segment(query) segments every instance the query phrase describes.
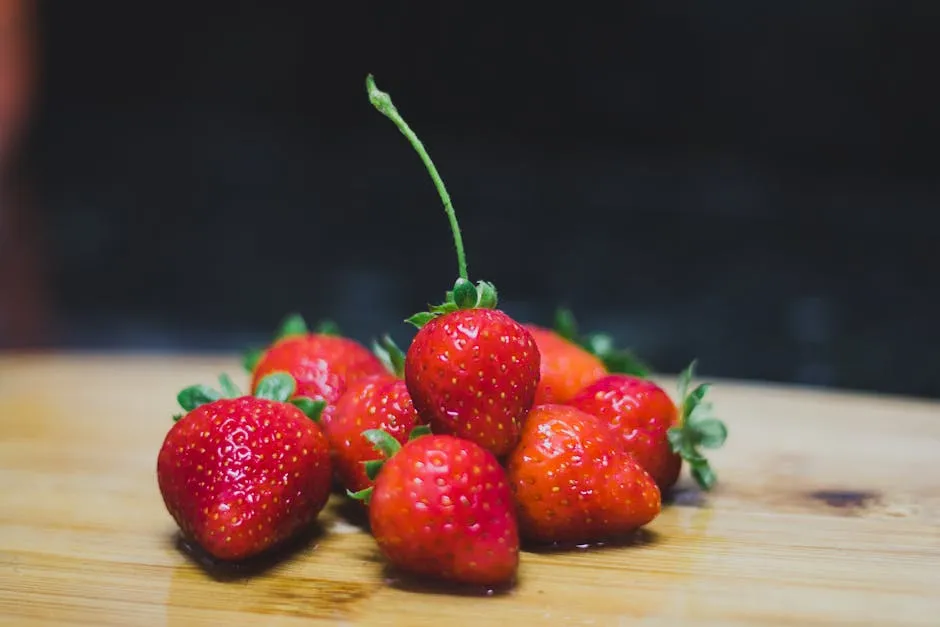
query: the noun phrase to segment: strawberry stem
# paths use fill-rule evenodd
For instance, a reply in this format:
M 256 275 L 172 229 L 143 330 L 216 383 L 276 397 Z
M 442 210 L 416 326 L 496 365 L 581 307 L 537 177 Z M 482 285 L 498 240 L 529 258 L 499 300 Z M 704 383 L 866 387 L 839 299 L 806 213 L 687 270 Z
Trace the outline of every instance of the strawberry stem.
M 370 73 L 366 79 L 366 86 L 369 100 L 376 109 L 392 121 L 409 141 L 418 154 L 427 169 L 443 203 L 452 231 L 457 256 L 459 277 L 468 281 L 468 274 L 465 253 L 460 229 L 452 203 L 443 181 L 422 143 L 397 110 L 388 94 L 378 89 L 373 77 Z

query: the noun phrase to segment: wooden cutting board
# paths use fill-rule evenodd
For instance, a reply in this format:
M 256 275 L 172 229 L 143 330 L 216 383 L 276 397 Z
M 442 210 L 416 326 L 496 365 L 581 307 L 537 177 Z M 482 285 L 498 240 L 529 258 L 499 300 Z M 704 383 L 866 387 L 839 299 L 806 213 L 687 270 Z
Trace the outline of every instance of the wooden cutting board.
M 726 447 L 712 456 L 721 481 L 716 492 L 702 496 L 684 476 L 675 501 L 632 545 L 559 552 L 523 552 L 518 585 L 506 595 L 469 596 L 406 586 L 387 576 L 372 538 L 342 516 L 342 501 L 331 502 L 318 529 L 287 556 L 245 572 L 207 570 L 180 547 L 175 526 L 163 507 L 154 476 L 156 454 L 175 410 L 175 392 L 193 382 L 213 383 L 219 371 L 239 372 L 235 357 L 50 356 L 0 356 L 0 623 L 7 625 L 315 625 L 320 624 L 419 625 L 940 625 L 940 403 L 717 381 L 712 398 L 731 431 Z

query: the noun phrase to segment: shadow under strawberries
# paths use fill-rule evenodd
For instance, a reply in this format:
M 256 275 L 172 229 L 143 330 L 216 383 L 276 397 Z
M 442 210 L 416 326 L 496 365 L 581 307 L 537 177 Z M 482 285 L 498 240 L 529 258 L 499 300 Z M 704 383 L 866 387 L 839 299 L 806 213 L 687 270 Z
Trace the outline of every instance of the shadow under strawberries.
M 367 508 L 359 502 L 347 497 L 344 492 L 342 497 L 333 499 L 332 509 L 335 514 L 350 524 L 358 528 L 365 533 L 371 534 L 371 526 L 369 521 Z
M 435 579 L 415 576 L 396 568 L 386 563 L 383 567 L 383 577 L 387 586 L 398 590 L 423 594 L 438 594 L 451 596 L 484 597 L 502 596 L 510 593 L 516 585 L 516 580 L 497 586 L 490 586 L 467 584 L 462 584 Z
M 677 486 L 662 495 L 662 504 L 664 508 L 670 506 L 700 508 L 705 505 L 705 497 L 701 490 L 695 487 Z
M 232 581 L 251 578 L 265 574 L 290 560 L 297 555 L 315 546 L 325 532 L 318 520 L 290 539 L 256 556 L 236 561 L 220 560 L 212 556 L 196 543 L 186 538 L 177 530 L 172 538 L 176 549 L 208 575 L 218 581 Z
M 534 553 L 585 552 L 595 550 L 603 550 L 609 548 L 620 548 L 646 546 L 656 544 L 661 541 L 660 534 L 650 529 L 640 528 L 628 534 L 590 542 L 582 543 L 539 543 L 524 541 L 520 551 Z

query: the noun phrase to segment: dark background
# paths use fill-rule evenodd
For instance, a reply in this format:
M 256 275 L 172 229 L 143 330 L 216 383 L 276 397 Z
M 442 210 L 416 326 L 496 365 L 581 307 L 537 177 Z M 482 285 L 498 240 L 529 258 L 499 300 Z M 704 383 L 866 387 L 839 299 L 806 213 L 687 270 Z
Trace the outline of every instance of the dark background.
M 607 329 L 662 371 L 674 372 L 698 356 L 702 375 L 765 379 L 939 397 L 940 294 L 935 276 L 938 225 L 938 145 L 936 63 L 940 55 L 940 2 L 665 2 L 540 4 L 240 2 L 144 3 L 91 1 L 41 4 L 43 84 L 29 159 L 51 257 L 57 347 L 128 350 L 226 350 L 265 340 L 288 310 L 335 319 L 347 334 L 365 340 L 387 330 L 404 342 L 412 333 L 401 319 L 442 296 L 457 275 L 450 235 L 434 186 L 406 139 L 367 102 L 362 79 L 371 71 L 424 141 L 447 182 L 463 226 L 472 277 L 497 283 L 502 307 L 521 320 L 548 322 L 555 304 L 571 305 L 585 329 Z

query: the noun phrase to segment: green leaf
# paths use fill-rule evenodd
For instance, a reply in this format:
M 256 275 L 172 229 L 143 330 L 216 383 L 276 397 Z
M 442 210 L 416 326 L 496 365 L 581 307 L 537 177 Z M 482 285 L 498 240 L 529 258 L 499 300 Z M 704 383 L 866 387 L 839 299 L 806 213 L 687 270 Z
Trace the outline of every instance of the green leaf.
M 401 447 L 400 443 L 391 435 L 386 431 L 382 429 L 368 429 L 361 434 L 372 444 L 374 449 L 383 455 L 386 459 L 392 457 Z
M 691 464 L 691 475 L 701 488 L 707 491 L 712 489 L 717 482 L 717 478 L 714 472 L 710 466 L 707 460 L 702 459 L 701 461 Z
M 498 293 L 494 284 L 484 281 L 479 281 L 477 285 L 477 291 L 478 295 L 477 300 L 477 308 L 494 309 L 498 306 Z
M 720 448 L 726 440 L 727 436 L 727 429 L 723 422 L 715 418 L 705 418 L 695 423 L 690 427 L 695 434 L 696 444 L 705 448 L 714 449 Z
M 378 459 L 376 460 L 372 460 L 364 461 L 366 475 L 370 481 L 374 481 L 378 475 L 386 460 L 382 459 Z
M 555 313 L 554 326 L 555 332 L 565 339 L 572 342 L 580 345 L 582 342 L 579 333 L 576 319 L 572 311 L 566 308 L 558 308 Z
M 305 396 L 291 398 L 289 402 L 297 407 L 309 418 L 315 422 L 319 422 L 321 415 L 327 404 L 325 400 L 319 399 L 316 400 Z
M 183 389 L 177 396 L 178 403 L 182 408 L 188 412 L 202 405 L 210 403 L 220 399 L 222 396 L 219 392 L 210 387 L 205 385 L 197 384 Z
M 436 317 L 433 313 L 425 311 L 417 313 L 406 319 L 405 321 L 419 329 L 423 328 L 426 324 Z
M 585 341 L 588 350 L 601 359 L 609 372 L 641 377 L 647 377 L 650 372 L 649 367 L 645 364 L 629 350 L 616 348 L 611 336 L 601 333 L 589 334 Z
M 412 430 L 409 435 L 408 440 L 411 441 L 423 436 L 429 435 L 433 434 L 430 425 L 416 425 Z
M 353 499 L 362 501 L 368 505 L 371 499 L 374 489 L 371 485 L 370 487 L 364 489 L 357 492 L 353 492 L 347 489 L 347 496 Z
M 681 410 L 684 417 L 690 417 L 702 403 L 705 396 L 712 385 L 705 383 L 695 387 L 691 392 L 690 391 L 682 402 Z
M 563 338 L 581 347 L 601 359 L 608 371 L 612 373 L 625 374 L 640 377 L 645 377 L 649 376 L 651 369 L 644 363 L 630 350 L 616 348 L 612 335 L 596 332 L 583 336 L 579 333 L 578 326 L 574 314 L 567 308 L 558 308 L 555 314 L 554 331 Z
M 453 297 L 453 302 L 458 309 L 469 309 L 475 307 L 478 301 L 478 294 L 477 289 L 468 279 L 458 278 L 452 291 Z
M 671 446 L 672 451 L 679 454 L 684 445 L 685 439 L 685 434 L 682 427 L 672 427 L 667 432 L 667 439 Z
M 404 376 L 405 355 L 393 340 L 390 335 L 386 334 L 382 336 L 381 340 L 372 342 L 372 348 L 373 352 L 391 373 L 399 377 Z
M 687 414 L 685 419 L 689 422 L 694 424 L 696 422 L 712 416 L 713 405 L 710 401 L 700 400 L 694 403 L 694 407 Z
M 462 309 L 483 308 L 495 308 L 498 302 L 498 297 L 496 289 L 492 283 L 480 281 L 474 286 L 468 279 L 458 277 L 452 290 L 447 291 L 445 301 L 439 304 L 429 306 L 428 310 L 414 314 L 404 321 L 420 329 L 437 316 L 448 314 Z
M 695 462 L 704 458 L 699 454 L 691 437 L 689 432 L 681 427 L 672 427 L 667 433 L 667 437 L 674 452 L 679 454 L 685 460 L 691 462 Z
M 591 352 L 598 356 L 603 356 L 611 353 L 614 349 L 613 339 L 609 334 L 601 333 L 592 333 L 585 337 L 582 344 L 589 349 Z
M 429 307 L 429 312 L 436 315 L 441 315 L 453 312 L 459 310 L 455 302 L 449 301 L 442 302 L 443 303 Z
M 329 319 L 324 319 L 319 322 L 315 328 L 315 332 L 320 335 L 337 336 L 341 336 L 341 331 L 337 323 Z
M 690 464 L 690 472 L 697 483 L 705 490 L 710 490 L 717 482 L 716 474 L 698 447 L 713 449 L 719 448 L 725 443 L 727 436 L 727 429 L 723 422 L 713 416 L 713 404 L 704 398 L 712 386 L 707 383 L 700 384 L 690 391 L 696 363 L 694 360 L 679 376 L 678 387 L 680 395 L 678 405 L 681 411 L 680 426 L 671 428 L 667 434 L 672 449 Z
M 264 349 L 256 348 L 251 348 L 246 350 L 244 354 L 243 353 L 242 363 L 244 370 L 250 374 L 253 373 L 254 369 L 264 353 Z
M 261 379 L 256 387 L 254 395 L 259 398 L 282 402 L 287 402 L 293 395 L 296 389 L 296 383 L 292 376 L 286 372 L 274 372 Z
M 290 336 L 303 335 L 308 333 L 308 328 L 304 319 L 299 313 L 292 313 L 286 317 L 280 326 L 276 334 L 276 340 L 280 340 Z
M 239 387 L 235 384 L 227 373 L 221 373 L 218 378 L 219 380 L 220 388 L 224 397 L 232 399 L 242 396 L 243 394 Z
M 694 376 L 694 372 L 696 365 L 696 360 L 693 360 L 687 367 L 686 369 L 679 374 L 678 381 L 678 397 L 680 403 L 684 403 L 684 400 L 687 396 L 690 383 Z
M 175 422 L 177 422 L 183 418 L 183 414 L 175 414 L 172 416 L 172 420 Z

